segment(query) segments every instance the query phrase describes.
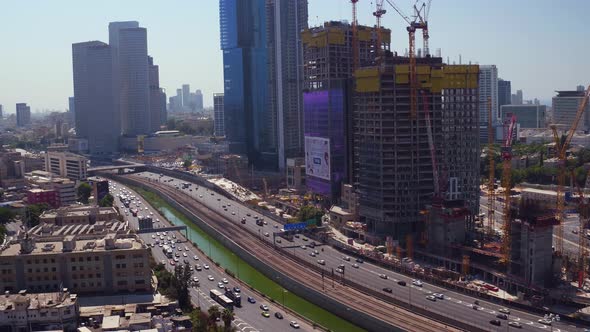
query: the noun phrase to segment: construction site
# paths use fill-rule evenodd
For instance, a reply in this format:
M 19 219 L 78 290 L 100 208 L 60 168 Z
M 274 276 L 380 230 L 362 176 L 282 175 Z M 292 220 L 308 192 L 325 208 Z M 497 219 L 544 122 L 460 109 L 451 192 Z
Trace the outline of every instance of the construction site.
M 383 1 L 376 1 L 374 39 L 376 43 L 373 61 L 359 61 L 360 33 L 356 20 L 356 0 L 352 0 L 353 12 L 351 48 L 355 63 L 351 118 L 352 150 L 349 155 L 351 180 L 358 198 L 358 221 L 363 227 L 355 236 L 374 244 L 385 243 L 386 257 L 392 260 L 414 260 L 455 271 L 464 276 L 473 276 L 513 294 L 545 296 L 558 286 L 563 292 L 558 296 L 576 299 L 576 288 L 584 287 L 588 269 L 586 232 L 588 216 L 588 202 L 579 188 L 574 207 L 579 214 L 579 237 L 576 254 L 564 252 L 565 187 L 568 174 L 566 163 L 570 142 L 587 105 L 590 87 L 585 93 L 575 118 L 562 135 L 552 125 L 555 141 L 555 157 L 559 160 L 555 200 L 544 204 L 524 198 L 512 189 L 512 145 L 516 137 L 517 121 L 515 114 L 506 114 L 499 120 L 504 132 L 501 142 L 496 141 L 497 119 L 492 118 L 491 103 L 488 99 L 488 142 L 479 142 L 480 120 L 478 108 L 482 102 L 479 95 L 479 66 L 470 64 L 446 64 L 440 55 L 432 56 L 429 47 L 428 15 L 430 2 L 413 7 L 411 19 L 396 5 L 386 0 L 390 7 L 407 22 L 408 48 L 404 56 L 390 50 L 390 31 L 382 29 L 381 20 L 386 12 Z M 481 162 L 488 162 L 489 175 L 483 186 L 479 171 Z M 423 48 L 417 50 L 415 37 L 419 29 L 422 33 Z M 501 174 L 496 174 L 495 156 L 500 156 Z

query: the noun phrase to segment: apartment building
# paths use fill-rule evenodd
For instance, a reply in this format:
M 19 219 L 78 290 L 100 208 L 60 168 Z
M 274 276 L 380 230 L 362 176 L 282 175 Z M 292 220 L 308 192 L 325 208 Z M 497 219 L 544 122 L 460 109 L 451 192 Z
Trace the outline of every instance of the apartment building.
M 79 311 L 79 307 L 77 295 L 64 291 L 49 293 L 28 294 L 26 291 L 22 291 L 17 294 L 5 294 L 0 297 L 0 320 L 2 327 L 8 329 L 8 331 L 30 331 L 55 330 L 58 328 L 65 331 L 77 328 L 77 319 Z
M 107 222 L 113 220 L 118 220 L 119 215 L 114 207 L 102 207 L 85 205 L 83 206 L 76 206 L 45 211 L 39 218 L 40 222 L 59 226 L 74 225 L 81 225 L 94 224 L 97 222 L 103 221 Z
M 151 291 L 151 272 L 148 261 L 149 251 L 136 235 L 118 235 L 110 233 L 105 236 L 63 236 L 60 241 L 52 238 L 36 238 L 26 235 L 12 243 L 0 248 L 0 290 L 13 292 L 24 289 L 34 292 L 56 291 L 65 288 L 77 293 L 118 293 Z
M 87 167 L 88 159 L 80 155 L 66 152 L 48 152 L 45 155 L 45 171 L 49 172 L 54 175 L 64 177 L 73 180 L 86 180 L 87 176 Z
M 76 183 L 66 178 L 56 177 L 52 177 L 51 173 L 43 171 L 34 171 L 27 174 L 27 181 L 29 185 L 39 187 L 40 189 L 53 190 L 57 192 L 57 205 L 58 207 L 70 205 L 76 203 Z

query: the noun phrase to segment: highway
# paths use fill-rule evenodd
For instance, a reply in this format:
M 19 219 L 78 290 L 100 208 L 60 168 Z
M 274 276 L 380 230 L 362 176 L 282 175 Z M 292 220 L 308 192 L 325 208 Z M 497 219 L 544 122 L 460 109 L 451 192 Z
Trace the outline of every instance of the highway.
M 421 286 L 412 285 L 412 280 L 405 276 L 368 263 L 356 263 L 353 256 L 350 261 L 344 260 L 342 254 L 329 246 L 316 246 L 315 250 L 319 251 L 315 258 L 310 255 L 312 249 L 307 247 L 303 250 L 302 246 L 309 246 L 310 240 L 305 241 L 303 235 L 291 242 L 284 239 L 276 245 L 285 248 L 299 257 L 315 264 L 321 259 L 325 261 L 325 265 L 320 265 L 326 272 L 326 276 L 332 274 L 332 269 L 336 270 L 340 264 L 344 264 L 345 280 L 352 280 L 381 292 L 386 288 L 391 288 L 393 293 L 387 295 L 440 314 L 467 322 L 474 326 L 485 330 L 504 329 L 509 328 L 506 320 L 502 320 L 502 326 L 498 328 L 490 324 L 490 320 L 495 319 L 502 307 L 495 304 L 480 300 L 476 311 L 472 308 L 475 298 L 460 294 L 425 283 Z M 147 179 L 170 187 L 182 192 L 241 227 L 245 227 L 258 234 L 261 241 L 273 242 L 272 233 L 279 231 L 282 226 L 274 221 L 266 220 L 267 225 L 257 226 L 254 219 L 262 216 L 240 203 L 226 198 L 205 188 L 200 188 L 193 184 L 190 188 L 182 189 L 182 181 L 153 173 L 144 172 L 133 175 L 133 177 Z M 555 331 L 582 331 L 583 328 L 560 322 L 553 322 L 551 327 L 538 322 L 542 317 L 538 315 L 512 309 L 508 319 L 522 324 L 522 331 L 537 331 L 551 328 Z M 434 302 L 425 298 L 431 293 L 444 293 L 445 299 Z M 326 277 L 323 287 L 328 295 L 332 290 L 332 283 Z M 397 281 L 406 281 L 406 286 L 399 286 Z M 388 275 L 387 279 L 379 278 L 381 274 Z M 246 218 L 246 224 L 241 224 L 242 218 Z M 352 266 L 358 264 L 358 269 Z
M 311 325 L 279 307 L 278 303 L 274 304 L 266 301 L 260 295 L 253 292 L 247 287 L 225 273 L 223 269 L 216 266 L 208 257 L 203 254 L 191 243 L 185 237 L 182 232 L 168 232 L 164 239 L 170 237 L 172 241 L 178 239 L 182 242 L 176 244 L 175 252 L 180 253 L 179 262 L 174 264 L 182 264 L 186 259 L 193 267 L 197 264 L 201 265 L 201 271 L 193 270 L 193 276 L 199 278 L 199 287 L 191 288 L 191 295 L 193 302 L 202 307 L 205 311 L 212 305 L 218 304 L 210 298 L 209 292 L 212 288 L 223 292 L 217 285 L 225 277 L 228 281 L 227 286 L 232 287 L 236 286 L 241 289 L 242 307 L 234 309 L 235 316 L 234 325 L 242 332 L 267 331 L 282 331 L 295 330 L 289 326 L 291 321 L 296 321 L 304 332 L 314 330 Z M 154 233 L 143 233 L 139 234 L 142 240 L 150 246 L 154 244 L 151 248 L 155 261 L 165 263 L 167 269 L 173 272 L 174 266 L 170 264 L 171 260 L 164 255 L 162 248 L 155 244 L 157 237 L 157 228 L 173 226 L 139 195 L 121 184 L 110 180 L 111 187 L 110 192 L 115 198 L 115 203 L 129 223 L 130 228 L 138 230 L 138 218 L 127 212 L 125 207 L 116 196 L 124 190 L 136 197 L 130 207 L 141 210 L 138 215 L 151 215 L 154 221 L 160 220 L 154 223 Z M 266 304 L 269 308 L 270 318 L 262 317 L 260 304 Z M 285 317 L 281 320 L 275 318 L 275 312 L 279 312 Z M 247 301 L 249 295 L 257 301 L 253 304 Z M 208 280 L 208 276 L 212 277 L 213 281 Z M 194 256 L 198 256 L 198 260 L 194 260 Z M 186 248 L 190 250 L 180 250 Z M 206 264 L 209 268 L 205 269 Z

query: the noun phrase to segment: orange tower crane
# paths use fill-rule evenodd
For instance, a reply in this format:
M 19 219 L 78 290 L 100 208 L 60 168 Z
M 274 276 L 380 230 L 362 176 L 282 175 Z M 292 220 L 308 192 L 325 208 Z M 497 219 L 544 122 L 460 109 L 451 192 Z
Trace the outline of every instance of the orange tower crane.
M 488 103 L 488 153 L 487 151 L 489 162 L 488 194 L 487 211 L 487 232 L 490 237 L 493 235 L 495 224 L 495 202 L 496 198 L 495 193 L 495 168 L 494 133 L 493 128 L 492 115 L 491 98 L 488 98 L 487 105 Z
M 578 107 L 576 115 L 572 124 L 562 144 L 561 140 L 557 133 L 556 125 L 554 123 L 551 127 L 556 145 L 556 156 L 559 162 L 557 196 L 557 201 L 556 218 L 559 223 L 556 229 L 556 250 L 558 254 L 563 255 L 563 226 L 564 198 L 564 193 L 566 161 L 566 152 L 587 105 L 588 105 L 588 100 L 590 96 L 590 85 L 585 92 L 581 102 Z
M 354 70 L 358 69 L 360 65 L 359 52 L 358 30 L 357 11 L 356 5 L 359 0 L 350 0 L 352 4 L 352 41 L 353 63 L 353 68 Z
M 507 263 L 510 261 L 511 239 L 511 193 L 511 170 L 512 148 L 512 144 L 513 136 L 516 125 L 516 118 L 513 114 L 505 128 L 504 135 L 504 141 L 501 153 L 503 161 L 502 184 L 504 191 L 503 223 L 502 228 L 503 232 L 502 241 L 502 248 L 501 252 L 502 254 L 501 263 Z
M 382 60 L 383 49 L 382 44 L 383 44 L 382 40 L 381 27 L 381 20 L 382 16 L 387 12 L 383 7 L 383 0 L 376 0 L 376 10 L 372 13 L 376 18 L 376 33 L 377 37 L 376 50 L 376 61 L 379 66 Z

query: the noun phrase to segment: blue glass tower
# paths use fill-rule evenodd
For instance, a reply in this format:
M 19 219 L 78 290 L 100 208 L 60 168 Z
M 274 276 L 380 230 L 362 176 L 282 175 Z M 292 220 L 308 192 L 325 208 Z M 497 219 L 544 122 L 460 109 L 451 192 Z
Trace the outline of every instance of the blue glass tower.
M 265 0 L 220 0 L 220 45 L 223 52 L 224 74 L 224 96 L 225 126 L 226 136 L 229 143 L 230 152 L 235 153 L 246 154 L 250 163 L 258 164 L 261 158 L 261 143 L 266 129 L 263 125 L 268 115 L 267 98 L 267 61 L 265 15 Z

